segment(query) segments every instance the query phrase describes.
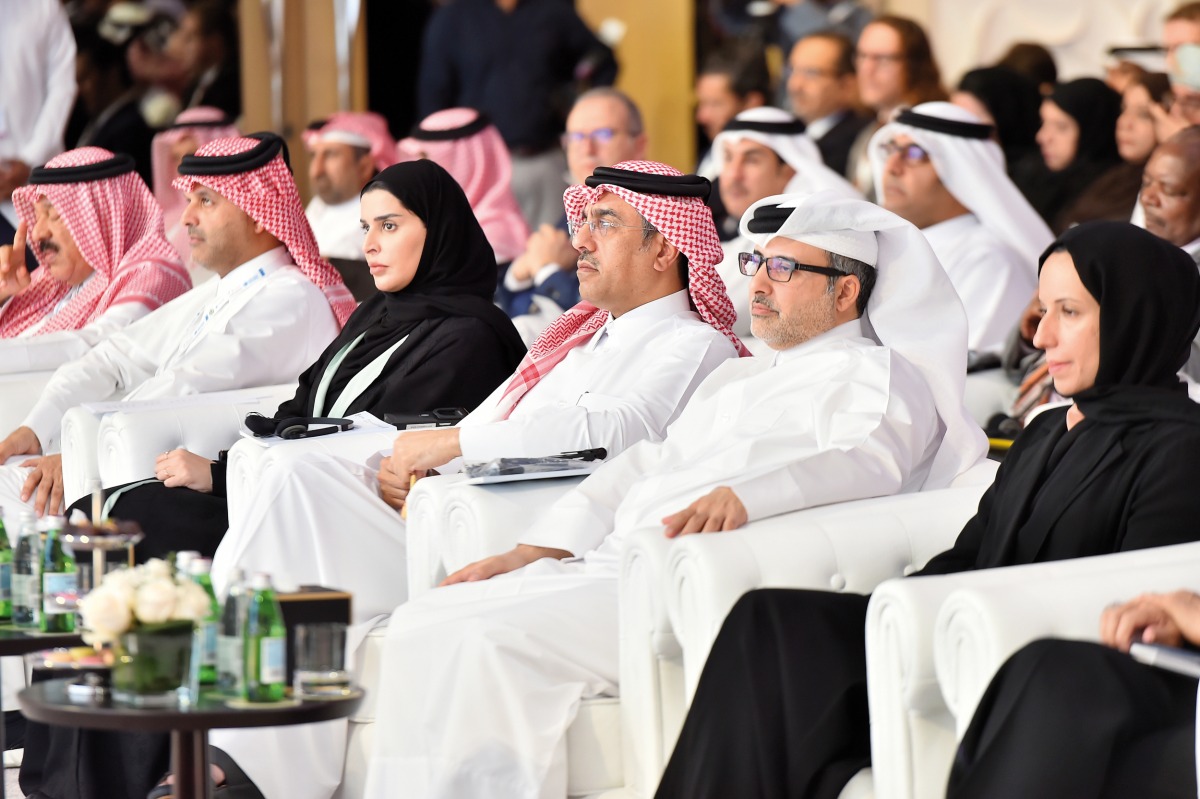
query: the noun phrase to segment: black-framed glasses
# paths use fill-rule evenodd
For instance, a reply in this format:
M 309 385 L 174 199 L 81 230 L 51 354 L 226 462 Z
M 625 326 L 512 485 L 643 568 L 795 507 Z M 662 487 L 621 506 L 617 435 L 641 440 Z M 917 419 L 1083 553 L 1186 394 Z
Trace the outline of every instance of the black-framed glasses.
M 604 127 L 589 131 L 568 131 L 561 135 L 564 148 L 581 144 L 587 140 L 598 144 L 604 144 L 610 141 L 616 136 L 623 132 L 612 127 Z
M 762 265 L 766 265 L 767 275 L 770 280 L 783 283 L 789 281 L 795 271 L 807 271 L 831 277 L 843 277 L 848 273 L 828 267 L 804 264 L 783 256 L 765 256 L 756 252 L 743 252 L 738 255 L 739 268 L 742 274 L 749 277 L 756 275 Z
M 909 166 L 916 166 L 929 161 L 929 152 L 914 142 L 903 144 L 893 141 L 881 142 L 878 146 L 878 151 L 885 160 L 895 154 L 899 153 L 903 162 Z

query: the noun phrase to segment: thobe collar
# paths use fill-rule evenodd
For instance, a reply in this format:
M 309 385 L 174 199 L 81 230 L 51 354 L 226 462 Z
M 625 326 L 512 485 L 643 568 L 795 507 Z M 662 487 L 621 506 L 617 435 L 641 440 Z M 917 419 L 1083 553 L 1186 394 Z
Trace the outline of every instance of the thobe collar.
M 805 132 L 813 141 L 818 141 L 849 114 L 848 110 L 844 109 L 817 119 L 807 125 Z
M 82 291 L 85 286 L 94 278 L 96 273 L 94 271 L 78 284 L 71 287 L 68 291 L 56 304 L 49 316 L 52 316 L 57 313 L 63 308 Z
M 835 327 L 825 332 L 791 348 L 775 352 L 772 363 L 772 368 L 804 356 L 814 349 L 836 340 L 857 338 L 871 341 L 866 334 L 860 317 Z
M 1200 265 L 1200 238 L 1198 238 L 1185 245 L 1181 248 Z
M 969 212 L 920 229 L 927 239 L 936 238 L 946 239 L 962 234 L 969 228 L 979 225 L 979 221 L 975 215 Z
M 227 300 L 247 286 L 277 270 L 293 263 L 286 247 L 281 245 L 255 257 L 241 265 L 217 281 L 215 298 L 218 302 Z
M 691 308 L 687 290 L 681 290 L 644 304 L 624 313 L 618 318 L 609 317 L 605 323 L 582 348 L 585 351 L 593 351 L 605 337 L 611 337 L 616 343 L 623 339 L 634 340 L 642 340 L 644 331 L 663 320 L 682 313 L 690 312 Z

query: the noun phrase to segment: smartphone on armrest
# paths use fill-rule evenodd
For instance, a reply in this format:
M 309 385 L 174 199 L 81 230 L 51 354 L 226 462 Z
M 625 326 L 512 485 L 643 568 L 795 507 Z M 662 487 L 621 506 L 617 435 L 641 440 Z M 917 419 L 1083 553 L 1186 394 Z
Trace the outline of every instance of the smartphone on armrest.
M 1195 678 L 1200 678 L 1200 653 L 1160 644 L 1132 643 L 1130 649 L 1130 655 L 1139 662 Z

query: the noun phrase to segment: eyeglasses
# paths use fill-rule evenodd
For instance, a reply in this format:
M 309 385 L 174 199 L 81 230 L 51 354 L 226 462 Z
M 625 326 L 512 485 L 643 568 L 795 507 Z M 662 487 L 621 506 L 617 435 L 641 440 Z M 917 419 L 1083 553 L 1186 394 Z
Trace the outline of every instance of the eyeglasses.
M 826 69 L 822 69 L 814 67 L 792 67 L 791 73 L 808 79 L 835 78 L 840 76 L 836 70 Z
M 903 54 L 869 53 L 857 50 L 854 54 L 854 60 L 856 64 L 867 62 L 874 62 L 882 65 L 893 66 L 901 63 L 904 59 Z
M 586 141 L 590 141 L 596 144 L 606 144 L 616 136 L 624 132 L 611 127 L 603 127 L 589 132 L 575 131 L 565 132 L 562 137 L 563 147 L 569 147 L 581 144 Z
M 827 267 L 799 263 L 792 259 L 781 256 L 774 256 L 768 257 L 756 252 L 743 252 L 738 255 L 739 268 L 742 274 L 749 277 L 755 276 L 762 265 L 766 265 L 768 278 L 773 281 L 784 283 L 789 281 L 795 271 L 806 271 L 833 277 L 842 277 L 848 274 L 839 270 Z
M 585 226 L 595 235 L 601 238 L 606 237 L 614 228 L 636 228 L 646 232 L 657 232 L 655 228 L 647 224 L 625 224 L 612 221 L 606 218 L 593 219 L 577 218 L 568 221 L 568 230 L 570 238 L 574 239 L 578 232 Z
M 919 145 L 915 143 L 902 144 L 894 141 L 883 142 L 878 145 L 878 151 L 885 160 L 898 153 L 905 164 L 911 166 L 916 166 L 929 161 L 929 153 Z

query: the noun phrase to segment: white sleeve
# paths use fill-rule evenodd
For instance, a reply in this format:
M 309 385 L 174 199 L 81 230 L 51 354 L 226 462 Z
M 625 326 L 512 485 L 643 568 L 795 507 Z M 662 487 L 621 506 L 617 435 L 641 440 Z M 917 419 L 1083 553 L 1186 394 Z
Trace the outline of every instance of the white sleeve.
M 990 246 L 971 246 L 962 253 L 962 262 L 948 272 L 966 311 L 968 322 L 968 349 L 980 352 L 999 352 L 1004 349 L 1009 333 L 1018 323 L 1031 297 L 1036 294 L 1037 286 L 1028 267 L 1022 263 L 1018 251 L 990 237 Z
M 94 321 L 77 330 L 55 332 L 23 338 L 0 339 L 0 375 L 34 371 L 50 371 L 81 357 L 101 341 L 136 320 L 149 314 L 151 310 L 139 302 L 127 302 L 112 306 Z
M 30 133 L 20 145 L 20 158 L 31 167 L 43 164 L 62 150 L 64 130 L 76 95 L 75 63 L 76 47 L 74 37 L 66 14 L 59 2 L 47 3 L 48 11 L 39 27 L 43 40 L 37 43 L 45 68 L 45 86 L 29 87 L 31 94 L 39 99 L 36 121 Z
M 461 430 L 460 443 L 464 460 L 481 461 L 499 457 L 534 457 L 601 447 L 607 449 L 610 457 L 645 439 L 660 440 L 669 424 L 675 419 L 694 391 L 709 373 L 734 354 L 732 346 L 723 336 L 689 326 L 675 331 L 674 335 L 652 343 L 659 357 L 643 360 L 618 389 L 607 392 L 587 392 L 569 402 L 563 401 L 499 422 L 466 426 Z

